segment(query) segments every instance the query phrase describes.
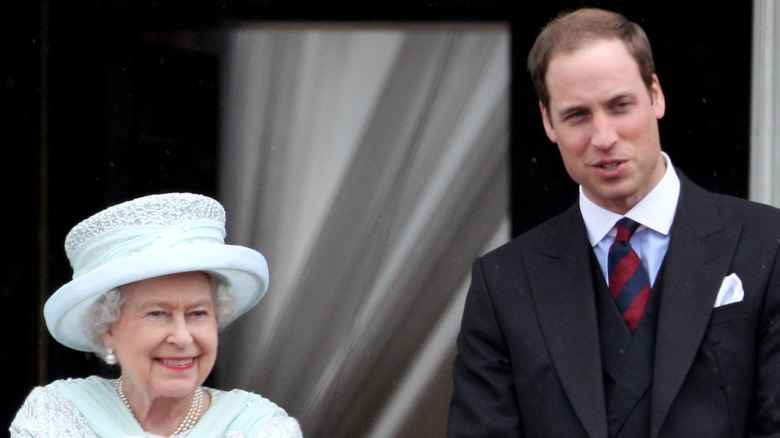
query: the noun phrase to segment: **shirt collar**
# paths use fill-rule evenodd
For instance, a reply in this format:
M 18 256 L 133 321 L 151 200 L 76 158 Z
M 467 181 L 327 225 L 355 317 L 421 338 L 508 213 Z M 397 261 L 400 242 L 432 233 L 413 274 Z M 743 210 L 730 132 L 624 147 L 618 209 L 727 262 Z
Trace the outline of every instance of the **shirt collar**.
M 643 225 L 638 229 L 649 228 L 663 235 L 668 235 L 672 224 L 680 192 L 680 181 L 674 169 L 670 158 L 666 153 L 662 152 L 666 165 L 666 169 L 664 175 L 659 183 L 636 205 L 623 216 L 598 206 L 585 196 L 582 186 L 580 186 L 579 205 L 586 227 L 591 245 L 595 247 L 613 228 L 615 223 L 622 217 L 628 217 Z

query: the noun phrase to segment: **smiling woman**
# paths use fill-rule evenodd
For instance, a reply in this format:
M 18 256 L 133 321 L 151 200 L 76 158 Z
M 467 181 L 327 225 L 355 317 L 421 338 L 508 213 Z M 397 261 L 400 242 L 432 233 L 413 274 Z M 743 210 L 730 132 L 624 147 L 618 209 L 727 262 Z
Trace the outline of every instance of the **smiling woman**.
M 115 352 L 116 360 L 122 364 L 122 377 L 119 381 L 119 386 L 142 425 L 148 423 L 153 430 L 158 422 L 161 431 L 171 427 L 166 418 L 179 416 L 167 400 L 187 400 L 193 392 L 207 377 L 214 365 L 217 348 L 217 325 L 209 278 L 204 272 L 189 272 L 146 279 L 127 286 L 126 298 L 119 320 L 102 335 L 105 347 Z M 205 404 L 208 408 L 208 397 Z
M 65 247 L 74 270 L 73 280 L 59 289 L 43 307 L 47 325 L 54 338 L 72 349 L 94 352 L 111 365 L 119 364 L 122 376 L 116 380 L 97 377 L 61 380 L 33 390 L 19 411 L 11 427 L 11 437 L 106 437 L 129 436 L 252 437 L 267 436 L 296 438 L 302 436 L 298 422 L 279 407 L 261 396 L 240 390 L 226 391 L 202 387 L 216 361 L 219 330 L 258 303 L 268 288 L 268 272 L 265 258 L 253 249 L 225 244 L 225 211 L 217 201 L 201 195 L 178 193 L 148 196 L 111 207 L 81 222 L 67 235 Z

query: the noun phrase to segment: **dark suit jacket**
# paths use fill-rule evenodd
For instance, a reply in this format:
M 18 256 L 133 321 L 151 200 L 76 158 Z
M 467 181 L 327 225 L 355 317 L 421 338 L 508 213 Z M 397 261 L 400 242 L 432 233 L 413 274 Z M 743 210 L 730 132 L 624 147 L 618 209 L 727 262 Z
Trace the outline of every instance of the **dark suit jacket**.
M 735 437 L 780 435 L 780 214 L 772 207 L 704 191 L 680 174 L 681 193 L 670 236 L 670 243 L 662 270 L 651 397 L 650 437 Z M 448 437 L 525 437 L 606 438 L 608 433 L 590 247 L 579 208 L 574 207 L 475 261 L 458 341 L 458 354 L 454 364 L 454 394 L 451 400 Z M 745 297 L 741 302 L 713 308 L 723 278 L 735 272 L 743 283 Z

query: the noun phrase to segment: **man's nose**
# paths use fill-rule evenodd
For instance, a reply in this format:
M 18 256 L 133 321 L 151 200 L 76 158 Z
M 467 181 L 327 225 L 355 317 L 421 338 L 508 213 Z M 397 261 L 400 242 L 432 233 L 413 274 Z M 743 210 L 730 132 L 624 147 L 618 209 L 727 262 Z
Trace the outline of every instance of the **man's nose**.
M 617 132 L 612 122 L 608 116 L 602 113 L 598 113 L 593 116 L 593 129 L 591 142 L 594 147 L 605 149 L 610 147 L 615 144 L 618 138 Z

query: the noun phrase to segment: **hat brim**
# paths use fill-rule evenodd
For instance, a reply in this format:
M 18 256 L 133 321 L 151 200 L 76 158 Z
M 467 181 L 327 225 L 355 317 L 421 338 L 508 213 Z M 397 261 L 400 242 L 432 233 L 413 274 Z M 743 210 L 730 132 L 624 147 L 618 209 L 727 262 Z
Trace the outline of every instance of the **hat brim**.
M 138 281 L 171 274 L 194 271 L 204 271 L 220 277 L 235 299 L 235 309 L 229 321 L 220 321 L 221 325 L 225 325 L 244 313 L 258 303 L 268 289 L 269 276 L 266 259 L 258 252 L 246 247 L 230 245 L 190 244 L 154 253 L 131 256 L 106 264 L 75 279 L 59 288 L 47 301 L 44 307 L 44 315 L 48 329 L 54 338 L 63 345 L 81 351 L 92 351 L 93 347 L 82 329 L 82 321 L 90 306 L 103 294 L 115 288 Z

